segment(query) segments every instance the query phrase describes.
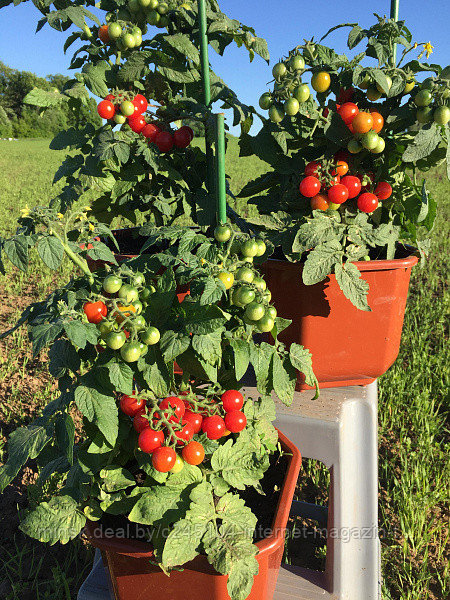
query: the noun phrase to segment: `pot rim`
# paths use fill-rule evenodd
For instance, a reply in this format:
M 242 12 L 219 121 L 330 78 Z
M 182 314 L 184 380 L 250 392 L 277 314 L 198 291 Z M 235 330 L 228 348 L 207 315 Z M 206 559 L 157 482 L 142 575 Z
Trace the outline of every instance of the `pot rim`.
M 282 492 L 279 498 L 272 527 L 272 534 L 263 540 L 256 543 L 258 550 L 258 557 L 262 554 L 270 554 L 271 550 L 279 546 L 280 538 L 284 540 L 286 525 L 290 513 L 293 495 L 301 466 L 302 458 L 300 451 L 282 432 L 277 429 L 280 443 L 284 451 L 288 453 L 289 461 L 282 487 Z M 154 558 L 152 543 L 113 537 L 106 539 L 96 534 L 97 528 L 96 522 L 88 521 L 83 531 L 83 535 L 94 547 L 134 558 Z M 202 558 L 206 560 L 205 556 L 200 555 L 196 558 Z

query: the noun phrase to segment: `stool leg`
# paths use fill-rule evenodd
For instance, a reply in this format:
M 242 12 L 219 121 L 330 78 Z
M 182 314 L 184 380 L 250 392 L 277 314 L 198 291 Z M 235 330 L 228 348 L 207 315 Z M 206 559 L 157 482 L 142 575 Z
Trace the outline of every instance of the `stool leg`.
M 377 398 L 376 385 L 371 385 L 365 401 L 350 399 L 343 404 L 339 434 L 339 460 L 332 465 L 331 476 L 326 575 L 330 591 L 338 596 L 340 600 L 378 600 L 380 574 L 379 565 L 377 447 Z

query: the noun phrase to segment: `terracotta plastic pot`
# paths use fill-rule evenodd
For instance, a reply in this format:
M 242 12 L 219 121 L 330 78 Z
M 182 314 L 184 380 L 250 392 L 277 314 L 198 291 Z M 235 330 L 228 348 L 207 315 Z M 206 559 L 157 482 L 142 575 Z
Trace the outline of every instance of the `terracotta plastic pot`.
M 368 302 L 373 312 L 362 311 L 354 307 L 341 291 L 333 274 L 317 285 L 307 286 L 302 283 L 302 263 L 289 263 L 285 260 L 270 260 L 262 265 L 267 284 L 272 294 L 272 301 L 280 316 L 292 320 L 292 325 L 278 336 L 288 347 L 292 343 L 301 344 L 312 352 L 314 370 L 321 388 L 369 384 L 386 372 L 392 365 L 398 356 L 411 271 L 419 259 L 405 250 L 405 257 L 392 260 L 378 260 L 355 263 L 370 286 Z M 299 374 L 297 390 L 309 389 Z
M 208 562 L 206 557 L 200 555 L 183 567 L 183 571 L 173 571 L 169 578 L 156 566 L 149 561 L 154 558 L 151 544 L 140 541 L 101 537 L 95 523 L 89 523 L 85 529 L 85 535 L 93 546 L 100 548 L 104 562 L 110 573 L 115 600 L 135 600 L 139 598 L 157 598 L 161 600 L 230 600 L 227 590 L 227 577 L 216 572 Z M 296 446 L 279 431 L 279 438 L 284 451 L 288 453 L 288 466 L 270 536 L 257 543 L 259 551 L 257 558 L 259 565 L 259 573 L 255 578 L 253 588 L 247 600 L 272 600 L 284 549 L 285 532 L 294 493 L 301 465 L 301 455 Z

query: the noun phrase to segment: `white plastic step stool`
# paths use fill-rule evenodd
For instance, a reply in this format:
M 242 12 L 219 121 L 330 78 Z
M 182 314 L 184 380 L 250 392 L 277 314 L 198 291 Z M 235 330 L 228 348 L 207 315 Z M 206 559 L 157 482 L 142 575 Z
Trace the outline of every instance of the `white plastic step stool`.
M 357 386 L 322 390 L 318 400 L 312 400 L 313 392 L 296 393 L 292 405 L 288 408 L 277 401 L 277 425 L 299 448 L 303 457 L 319 460 L 330 470 L 331 479 L 327 525 L 328 535 L 325 573 L 321 573 L 298 567 L 283 565 L 280 571 L 274 600 L 379 600 L 381 596 L 380 546 L 378 536 L 377 417 L 377 382 L 365 387 Z M 108 576 L 97 550 L 93 570 L 78 593 L 78 600 L 111 600 Z M 325 510 L 294 502 L 291 514 L 323 520 Z M 258 397 L 256 389 L 252 385 L 244 387 L 245 395 Z

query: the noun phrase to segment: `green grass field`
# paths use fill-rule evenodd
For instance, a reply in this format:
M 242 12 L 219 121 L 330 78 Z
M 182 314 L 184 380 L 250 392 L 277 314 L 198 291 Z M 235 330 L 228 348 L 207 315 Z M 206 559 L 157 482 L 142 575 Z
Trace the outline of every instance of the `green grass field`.
M 448 429 L 449 347 L 447 342 L 446 319 L 449 307 L 449 295 L 445 285 L 449 277 L 449 183 L 441 169 L 430 176 L 429 187 L 439 203 L 440 218 L 434 232 L 430 259 L 424 269 L 416 268 L 412 280 L 400 355 L 396 363 L 380 382 L 379 438 L 380 442 L 380 528 L 387 533 L 383 540 L 383 599 L 388 600 L 442 600 L 450 595 L 448 504 L 448 490 L 450 478 Z M 92 553 L 80 542 L 64 547 L 49 548 L 25 538 L 18 530 L 17 509 L 26 506 L 26 487 L 33 494 L 34 469 L 27 467 L 0 499 L 0 529 L 3 533 L 0 549 L 0 600 L 55 600 L 75 598 L 77 589 L 89 569 Z M 25 140 L 16 142 L 0 142 L 0 236 L 13 232 L 20 208 L 46 203 L 58 191 L 50 185 L 54 174 L 65 153 L 49 151 L 47 140 Z M 45 359 L 33 361 L 25 329 L 0 343 L 0 463 L 4 458 L 6 437 L 17 425 L 29 422 L 54 392 L 53 384 L 47 374 Z M 26 276 L 9 267 L 7 276 L 0 279 L 0 330 L 6 329 L 28 302 L 41 297 L 57 282 L 68 275 L 70 267 L 65 264 L 57 274 L 42 269 L 41 264 L 35 261 Z M 252 177 L 264 171 L 264 164 L 252 158 L 239 159 L 237 145 L 232 141 L 228 150 L 227 165 L 233 191 L 237 191 Z M 308 501 L 327 498 L 322 483 L 327 478 L 317 466 L 307 465 L 307 479 L 302 482 L 301 489 L 309 489 Z M 318 564 L 323 556 L 323 548 L 309 550 L 311 564 Z

